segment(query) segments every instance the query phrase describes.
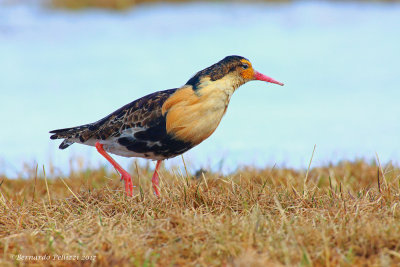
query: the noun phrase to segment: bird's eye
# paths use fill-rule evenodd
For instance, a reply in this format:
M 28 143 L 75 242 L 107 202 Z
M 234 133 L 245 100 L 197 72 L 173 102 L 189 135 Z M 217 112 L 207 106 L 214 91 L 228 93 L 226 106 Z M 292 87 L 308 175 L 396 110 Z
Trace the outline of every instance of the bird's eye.
M 243 64 L 242 67 L 244 69 L 248 69 L 249 65 L 248 67 L 248 64 Z

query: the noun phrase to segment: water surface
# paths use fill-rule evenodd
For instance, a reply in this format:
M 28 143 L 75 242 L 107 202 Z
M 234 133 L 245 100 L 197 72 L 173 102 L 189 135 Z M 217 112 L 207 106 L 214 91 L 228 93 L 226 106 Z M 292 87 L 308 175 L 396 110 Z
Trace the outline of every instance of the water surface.
M 200 145 L 185 154 L 193 170 L 203 166 L 218 169 L 222 165 L 224 170 L 234 170 L 237 166 L 253 164 L 257 166 L 271 165 L 301 167 L 307 166 L 314 144 L 318 146 L 313 160 L 316 165 L 348 159 L 362 158 L 371 159 L 378 153 L 382 161 L 398 160 L 400 153 L 400 87 L 400 4 L 366 4 L 297 2 L 293 4 L 176 4 L 140 6 L 122 13 L 96 10 L 73 12 L 49 10 L 33 6 L 0 6 L 0 80 L 1 106 L 0 171 L 15 176 L 23 162 L 48 164 L 49 158 L 60 171 L 68 171 L 70 158 L 79 156 L 94 165 L 106 163 L 93 148 L 75 144 L 65 151 L 57 150 L 59 142 L 50 141 L 48 131 L 96 121 L 123 105 L 153 91 L 174 88 L 184 84 L 193 74 L 228 55 L 237 54 L 249 58 L 257 70 L 285 83 L 284 87 L 258 82 L 251 82 L 241 87 L 234 95 L 226 115 L 215 133 Z M 132 161 L 117 157 L 124 167 Z M 182 164 L 179 159 L 171 163 Z

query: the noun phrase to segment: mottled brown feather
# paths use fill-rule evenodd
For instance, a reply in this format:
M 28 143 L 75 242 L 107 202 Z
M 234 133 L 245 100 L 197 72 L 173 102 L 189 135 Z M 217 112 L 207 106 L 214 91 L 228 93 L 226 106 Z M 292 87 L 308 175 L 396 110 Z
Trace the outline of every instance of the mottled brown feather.
M 52 134 L 51 139 L 74 139 L 74 142 L 78 142 L 83 143 L 91 139 L 105 140 L 111 137 L 117 137 L 121 134 L 123 130 L 133 127 L 139 127 L 148 128 L 158 124 L 162 116 L 162 106 L 166 99 L 176 91 L 176 89 L 171 89 L 169 90 L 161 91 L 150 94 L 132 102 L 124 106 L 102 119 L 96 122 L 76 127 L 56 130 L 51 131 Z

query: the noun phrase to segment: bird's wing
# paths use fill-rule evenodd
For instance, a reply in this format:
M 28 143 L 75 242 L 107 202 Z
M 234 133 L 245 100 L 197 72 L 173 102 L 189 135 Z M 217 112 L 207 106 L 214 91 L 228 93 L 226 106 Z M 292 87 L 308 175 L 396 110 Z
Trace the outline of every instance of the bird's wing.
M 64 149 L 75 142 L 87 144 L 89 140 L 104 140 L 128 134 L 130 130 L 132 134 L 136 133 L 139 137 L 145 138 L 147 136 L 151 136 L 151 132 L 147 135 L 142 132 L 152 129 L 163 123 L 165 120 L 162 115 L 162 106 L 166 99 L 178 89 L 171 89 L 153 93 L 136 100 L 122 107 L 100 120 L 96 122 L 75 127 L 55 130 L 51 131 L 52 134 L 51 139 L 65 139 L 59 148 Z
M 147 140 L 156 139 L 152 134 L 151 129 L 156 128 L 166 120 L 162 115 L 162 106 L 166 99 L 176 91 L 176 89 L 171 89 L 153 93 L 136 100 L 124 106 L 102 119 L 92 124 L 89 130 L 94 134 L 89 138 L 94 138 L 100 140 L 105 140 L 112 137 L 119 137 L 130 134 L 134 134 L 136 139 Z

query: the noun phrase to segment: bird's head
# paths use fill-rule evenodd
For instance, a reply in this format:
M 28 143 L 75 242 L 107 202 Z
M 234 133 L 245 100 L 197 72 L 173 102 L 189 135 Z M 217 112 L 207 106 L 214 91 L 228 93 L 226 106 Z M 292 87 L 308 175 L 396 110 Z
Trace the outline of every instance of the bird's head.
M 228 56 L 223 59 L 217 63 L 205 69 L 200 71 L 189 80 L 185 85 L 191 85 L 193 88 L 193 90 L 197 90 L 203 88 L 201 87 L 209 86 L 213 84 L 217 86 L 225 87 L 230 87 L 234 90 L 249 81 L 257 80 L 283 85 L 283 84 L 265 75 L 260 73 L 253 69 L 251 62 L 247 59 L 243 57 L 239 56 Z

